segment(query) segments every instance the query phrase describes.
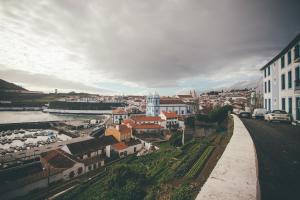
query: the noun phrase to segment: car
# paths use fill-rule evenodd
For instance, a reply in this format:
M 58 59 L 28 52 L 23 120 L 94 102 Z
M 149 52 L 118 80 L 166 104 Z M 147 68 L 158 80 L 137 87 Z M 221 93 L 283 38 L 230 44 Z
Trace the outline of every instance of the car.
M 239 113 L 239 117 L 242 118 L 251 118 L 251 113 L 250 112 L 242 111 Z
M 286 122 L 290 123 L 291 121 L 290 115 L 285 111 L 283 110 L 274 110 L 272 111 L 267 113 L 264 117 L 266 121 L 271 122 L 275 121 L 282 122 Z
M 252 118 L 255 119 L 264 119 L 265 114 L 267 114 L 267 110 L 263 108 L 257 108 L 256 110 L 255 108 L 252 114 Z

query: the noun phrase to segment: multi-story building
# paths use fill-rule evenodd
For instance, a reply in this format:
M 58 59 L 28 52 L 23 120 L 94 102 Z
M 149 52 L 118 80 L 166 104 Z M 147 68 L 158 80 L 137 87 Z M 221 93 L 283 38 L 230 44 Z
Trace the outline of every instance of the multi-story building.
M 292 115 L 294 120 L 300 121 L 300 47 L 300 34 L 298 34 L 282 51 L 269 62 L 260 69 L 262 71 L 263 75 L 264 107 L 269 110 L 281 109 L 286 111 Z

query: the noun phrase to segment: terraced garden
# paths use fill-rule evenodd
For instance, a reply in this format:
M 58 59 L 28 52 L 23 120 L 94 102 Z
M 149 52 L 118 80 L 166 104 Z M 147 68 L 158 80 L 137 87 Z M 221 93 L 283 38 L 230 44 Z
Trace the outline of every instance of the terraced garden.
M 201 187 L 199 179 L 202 175 L 206 165 L 210 158 L 223 140 L 223 138 L 227 138 L 226 134 L 215 133 L 209 137 L 198 139 L 193 139 L 188 142 L 182 147 L 173 147 L 169 142 L 165 142 L 159 145 L 160 149 L 157 151 L 147 155 L 139 157 L 132 156 L 125 159 L 121 162 L 112 165 L 102 177 L 92 183 L 89 182 L 76 188 L 60 197 L 60 199 L 120 199 L 124 200 L 129 199 L 165 199 L 186 200 L 195 198 Z M 208 166 L 211 168 L 214 166 Z

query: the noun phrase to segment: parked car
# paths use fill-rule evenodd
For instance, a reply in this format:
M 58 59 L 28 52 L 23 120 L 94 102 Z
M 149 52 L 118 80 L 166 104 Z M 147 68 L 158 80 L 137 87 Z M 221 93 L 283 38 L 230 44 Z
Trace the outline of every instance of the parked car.
M 256 110 L 255 108 L 252 114 L 252 118 L 255 119 L 264 119 L 265 114 L 267 114 L 267 110 L 263 108 L 257 108 Z
M 289 115 L 286 111 L 282 110 L 273 110 L 273 111 L 266 114 L 265 115 L 264 117 L 266 121 L 271 122 L 275 121 L 284 122 L 291 122 L 291 119 Z
M 251 113 L 250 112 L 242 111 L 239 113 L 239 117 L 242 118 L 251 118 Z

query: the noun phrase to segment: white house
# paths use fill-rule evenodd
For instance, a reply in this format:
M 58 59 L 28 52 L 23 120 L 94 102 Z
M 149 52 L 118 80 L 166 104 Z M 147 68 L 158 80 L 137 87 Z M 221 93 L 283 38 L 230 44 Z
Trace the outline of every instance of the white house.
M 161 119 L 164 120 L 162 124 L 161 125 L 165 127 L 163 128 L 169 128 L 173 127 L 180 128 L 184 128 L 184 122 L 179 120 L 179 116 L 174 112 L 168 112 L 162 111 L 160 115 Z
M 264 100 L 264 107 L 269 110 L 274 110 L 279 109 L 284 110 L 291 114 L 294 120 L 300 121 L 300 47 L 300 34 L 298 34 L 282 51 L 269 62 L 260 69 L 263 74 Z
M 137 139 L 133 138 L 130 141 L 120 142 L 113 145 L 112 146 L 112 150 L 113 150 L 121 157 L 125 157 L 125 156 L 139 152 L 143 147 L 143 145 L 141 141 Z
M 128 114 L 125 110 L 121 108 L 118 108 L 112 111 L 112 119 L 114 124 L 120 124 L 122 120 L 126 119 L 128 118 Z

